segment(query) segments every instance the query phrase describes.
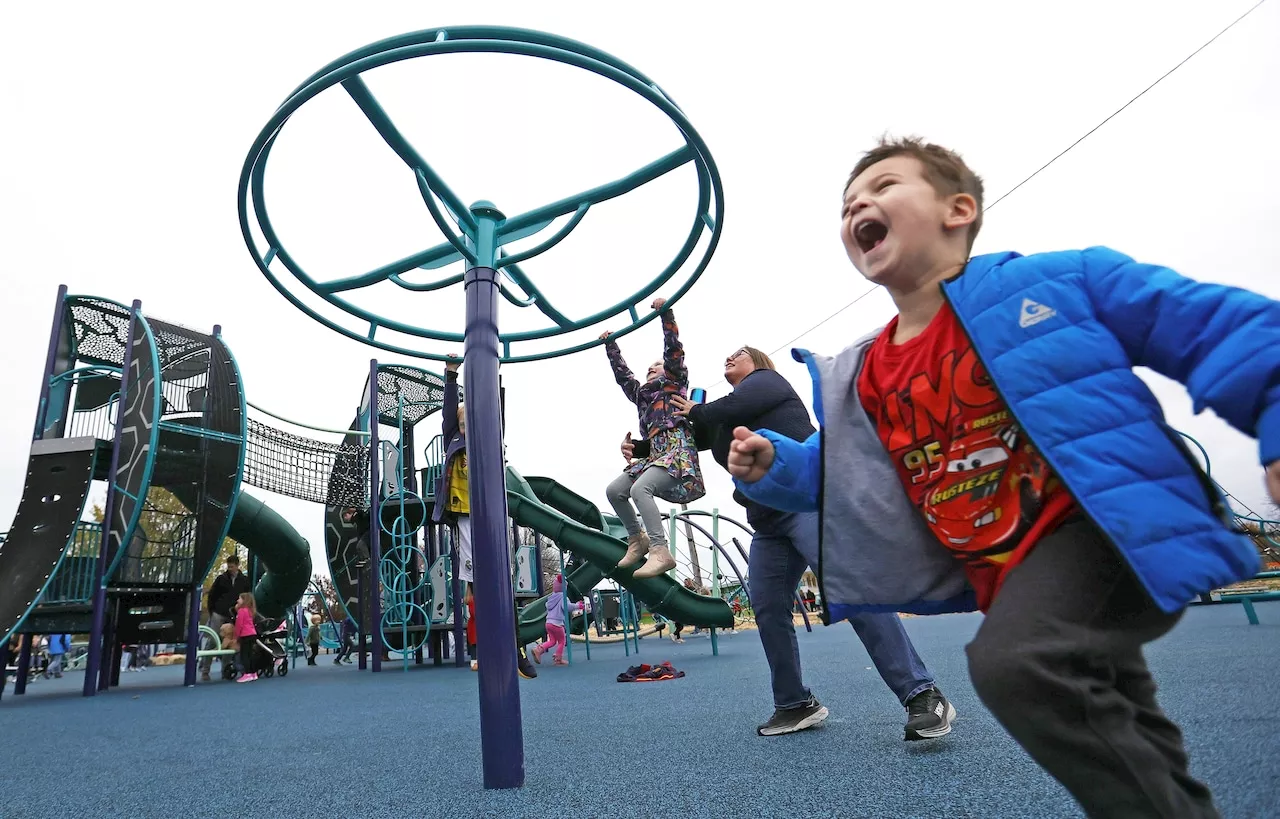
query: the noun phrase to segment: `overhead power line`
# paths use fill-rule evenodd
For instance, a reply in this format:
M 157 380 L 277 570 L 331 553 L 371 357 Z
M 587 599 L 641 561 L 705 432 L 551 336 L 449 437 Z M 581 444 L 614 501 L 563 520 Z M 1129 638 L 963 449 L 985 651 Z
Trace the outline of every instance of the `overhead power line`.
M 1216 34 L 1180 61 L 1128 101 L 1049 160 L 984 208 L 984 213 L 992 208 L 1041 173 L 1122 112 L 1231 29 L 1263 5 L 1268 0 L 1260 0 Z M 874 285 L 837 311 L 802 332 L 790 341 L 769 353 L 772 356 L 790 347 L 790 345 L 822 326 L 855 304 L 875 289 Z

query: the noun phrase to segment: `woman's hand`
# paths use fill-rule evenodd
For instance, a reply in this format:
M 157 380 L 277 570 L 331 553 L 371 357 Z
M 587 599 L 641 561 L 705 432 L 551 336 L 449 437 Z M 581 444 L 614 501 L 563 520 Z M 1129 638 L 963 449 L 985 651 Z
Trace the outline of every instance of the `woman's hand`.
M 1267 466 L 1266 477 L 1267 488 L 1273 501 L 1280 505 L 1280 461 L 1276 461 Z
M 445 364 L 445 368 L 446 372 L 457 372 L 462 361 L 454 354 L 448 354 L 449 359 Z
M 598 340 L 608 340 L 611 335 L 611 331 L 605 331 L 598 336 Z
M 661 297 L 657 297 L 651 304 L 651 308 L 655 311 L 661 311 L 666 303 L 666 299 Z
M 634 443 L 631 436 L 631 433 L 628 431 L 621 445 L 621 452 L 625 460 L 629 463 L 634 459 Z
M 689 413 L 693 407 L 698 405 L 696 403 L 681 395 L 676 394 L 670 396 L 668 400 L 676 409 L 672 414 L 681 417 L 688 417 Z

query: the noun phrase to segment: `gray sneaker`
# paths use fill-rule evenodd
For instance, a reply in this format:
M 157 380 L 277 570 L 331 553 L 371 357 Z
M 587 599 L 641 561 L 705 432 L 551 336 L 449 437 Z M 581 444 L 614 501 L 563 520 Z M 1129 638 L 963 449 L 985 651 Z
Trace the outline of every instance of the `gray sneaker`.
M 800 706 L 784 709 L 775 709 L 774 713 L 768 721 L 757 728 L 758 736 L 773 736 L 801 731 L 820 725 L 829 715 L 828 709 L 820 704 L 816 698 L 811 698 L 809 702 Z

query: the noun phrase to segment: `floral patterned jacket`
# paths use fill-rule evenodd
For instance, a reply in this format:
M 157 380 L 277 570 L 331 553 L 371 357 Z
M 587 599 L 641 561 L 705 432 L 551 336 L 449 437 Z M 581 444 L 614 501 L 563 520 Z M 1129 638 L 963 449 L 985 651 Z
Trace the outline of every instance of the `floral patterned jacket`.
M 605 347 L 615 379 L 628 399 L 636 406 L 641 432 L 649 444 L 649 455 L 632 463 L 626 470 L 634 479 L 650 466 L 664 467 L 677 483 L 677 489 L 660 497 L 672 503 L 687 503 L 702 497 L 705 493 L 692 426 L 686 417 L 674 415 L 675 409 L 669 398 L 674 395 L 686 395 L 688 387 L 688 371 L 685 364 L 683 347 L 678 336 L 678 327 L 672 311 L 666 310 L 661 314 L 664 342 L 662 374 L 652 381 L 641 383 L 627 366 L 616 342 L 610 340 Z

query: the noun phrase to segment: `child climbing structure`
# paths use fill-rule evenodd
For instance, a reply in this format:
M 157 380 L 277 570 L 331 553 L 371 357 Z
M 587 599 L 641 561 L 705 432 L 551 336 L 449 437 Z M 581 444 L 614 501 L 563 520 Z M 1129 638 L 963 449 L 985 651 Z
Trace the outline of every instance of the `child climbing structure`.
M 311 572 L 308 544 L 280 516 L 241 489 L 249 421 L 238 367 L 217 326 L 205 333 L 143 315 L 139 301 L 130 307 L 101 297 L 69 295 L 64 285 L 58 292 L 23 496 L 11 529 L 0 545 L 0 652 L 6 652 L 10 634 L 25 634 L 19 665 L 29 664 L 32 633 L 88 633 L 90 637 L 84 689 L 86 697 L 117 683 L 122 643 L 187 642 L 186 684 L 194 684 L 201 587 L 226 536 L 240 541 L 265 569 L 254 590 L 261 610 L 267 616 L 282 616 L 304 591 Z M 86 520 L 95 483 L 106 489 L 101 521 Z

